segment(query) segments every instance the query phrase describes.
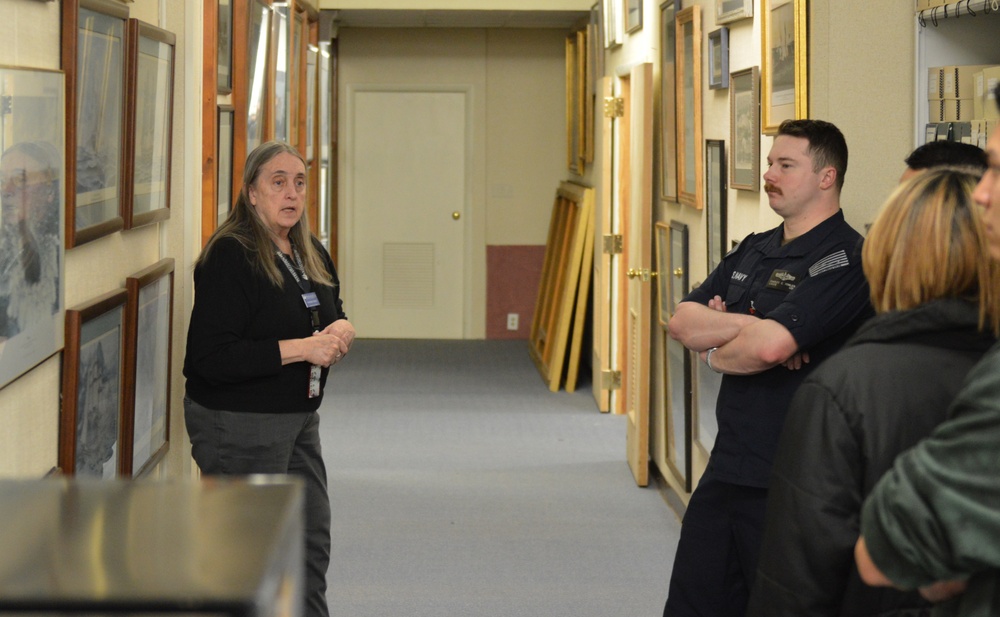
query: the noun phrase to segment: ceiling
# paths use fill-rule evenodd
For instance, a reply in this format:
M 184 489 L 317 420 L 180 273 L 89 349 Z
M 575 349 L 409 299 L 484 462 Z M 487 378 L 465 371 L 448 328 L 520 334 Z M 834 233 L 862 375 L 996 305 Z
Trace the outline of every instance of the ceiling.
M 585 11 L 556 11 L 534 10 L 516 11 L 494 10 L 389 10 L 343 9 L 323 12 L 332 14 L 332 25 L 339 27 L 379 28 L 390 27 L 479 28 L 547 28 L 568 29 L 587 22 L 589 13 Z

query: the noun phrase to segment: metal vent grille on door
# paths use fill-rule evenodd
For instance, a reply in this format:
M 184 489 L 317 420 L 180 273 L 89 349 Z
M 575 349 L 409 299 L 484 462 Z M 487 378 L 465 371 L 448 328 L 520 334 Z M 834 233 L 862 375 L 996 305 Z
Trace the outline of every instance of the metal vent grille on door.
M 383 245 L 383 271 L 382 275 L 383 291 L 383 308 L 411 308 L 432 307 L 434 303 L 434 245 L 429 243 L 388 243 Z

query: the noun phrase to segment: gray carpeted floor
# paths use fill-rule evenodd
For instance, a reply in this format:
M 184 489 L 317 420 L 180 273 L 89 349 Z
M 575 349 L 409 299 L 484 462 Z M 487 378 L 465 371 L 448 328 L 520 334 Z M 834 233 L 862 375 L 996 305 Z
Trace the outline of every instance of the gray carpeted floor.
M 407 341 L 358 339 L 349 358 L 336 367 L 327 386 L 321 428 L 333 509 L 333 544 L 328 595 L 332 617 L 514 616 L 639 617 L 661 614 L 680 523 L 655 489 L 637 489 L 625 461 L 624 417 L 598 413 L 586 383 L 575 393 L 549 393 L 529 358 L 526 341 Z

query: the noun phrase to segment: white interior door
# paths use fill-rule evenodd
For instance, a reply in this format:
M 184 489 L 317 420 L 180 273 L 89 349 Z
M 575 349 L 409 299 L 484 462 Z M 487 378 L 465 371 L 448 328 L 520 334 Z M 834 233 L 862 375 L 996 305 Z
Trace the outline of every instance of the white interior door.
M 352 236 L 349 254 L 351 319 L 360 336 L 375 338 L 416 338 L 457 339 L 463 337 L 464 280 L 466 230 L 467 108 L 467 93 L 462 91 L 435 91 L 367 90 L 357 89 L 351 92 L 349 117 L 352 134 L 348 157 L 348 197 Z

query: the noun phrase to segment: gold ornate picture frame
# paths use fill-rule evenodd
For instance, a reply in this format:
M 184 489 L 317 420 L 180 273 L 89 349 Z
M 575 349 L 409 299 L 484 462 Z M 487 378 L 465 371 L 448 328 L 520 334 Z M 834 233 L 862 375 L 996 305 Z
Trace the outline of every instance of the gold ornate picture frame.
M 787 119 L 808 118 L 808 51 L 807 28 L 807 0 L 761 0 L 762 63 L 761 72 L 762 96 L 762 132 L 771 136 L 776 133 L 781 122 Z

